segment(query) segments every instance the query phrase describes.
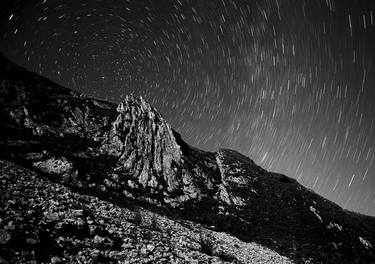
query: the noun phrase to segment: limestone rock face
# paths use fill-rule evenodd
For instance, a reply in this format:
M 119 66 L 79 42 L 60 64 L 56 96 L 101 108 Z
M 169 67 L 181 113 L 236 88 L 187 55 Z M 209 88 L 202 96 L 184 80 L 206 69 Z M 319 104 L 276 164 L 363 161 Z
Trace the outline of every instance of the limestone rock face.
M 117 116 L 111 123 L 111 129 L 104 134 L 106 135 L 100 143 L 100 153 L 112 156 L 115 162 L 110 173 L 107 174 L 109 184 L 120 192 L 124 192 L 138 200 L 146 200 L 155 204 L 165 204 L 172 207 L 184 207 L 186 203 L 195 203 L 200 202 L 217 188 L 216 183 L 221 180 L 214 153 L 203 152 L 192 148 L 183 141 L 178 133 L 174 131 L 158 112 L 141 97 L 129 95 L 116 107 Z
M 183 162 L 182 157 L 182 153 L 180 147 L 176 142 L 173 132 L 169 125 L 142 97 L 127 96 L 124 101 L 118 105 L 117 109 L 118 115 L 116 119 L 113 123 L 113 143 L 118 145 L 121 150 L 117 170 L 125 172 L 132 172 L 133 178 L 139 185 L 145 188 L 148 187 L 152 190 L 160 190 L 164 189 L 171 193 L 180 189 L 182 184 L 178 171 Z

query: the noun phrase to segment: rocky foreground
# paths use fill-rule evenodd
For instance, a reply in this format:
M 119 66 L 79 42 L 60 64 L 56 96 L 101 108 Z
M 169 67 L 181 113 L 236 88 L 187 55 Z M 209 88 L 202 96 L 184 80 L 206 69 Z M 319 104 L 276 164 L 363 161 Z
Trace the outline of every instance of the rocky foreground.
M 119 105 L 94 99 L 58 85 L 36 74 L 19 67 L 0 55 L 0 239 L 0 263 L 28 262 L 55 263 L 375 263 L 375 218 L 347 211 L 305 188 L 292 178 L 263 170 L 246 156 L 232 150 L 220 150 L 216 152 L 206 152 L 189 146 L 169 125 L 158 112 L 141 97 L 129 96 Z

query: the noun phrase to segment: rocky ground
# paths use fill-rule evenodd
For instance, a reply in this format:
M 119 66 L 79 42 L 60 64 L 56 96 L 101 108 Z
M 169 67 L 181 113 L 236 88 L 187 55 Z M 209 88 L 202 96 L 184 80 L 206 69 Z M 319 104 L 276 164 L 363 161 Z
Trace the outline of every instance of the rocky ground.
M 206 152 L 188 145 L 160 114 L 141 97 L 127 96 L 119 105 L 94 99 L 58 85 L 36 74 L 19 67 L 0 54 L 0 166 L 1 170 L 0 225 L 0 263 L 26 262 L 55 263 L 254 263 L 375 263 L 375 218 L 347 211 L 300 185 L 296 180 L 281 174 L 269 172 L 256 165 L 251 159 L 233 150 L 222 149 L 215 152 Z
M 40 177 L 36 173 L 6 161 L 0 161 L 0 180 L 1 184 L 0 211 L 0 237 L 1 253 L 0 263 L 31 263 L 40 262 L 63 263 L 293 263 L 276 252 L 255 243 L 247 243 L 227 234 L 213 231 L 202 225 L 181 219 L 171 219 L 159 213 L 139 207 L 120 206 L 91 196 L 81 194 L 61 185 Z

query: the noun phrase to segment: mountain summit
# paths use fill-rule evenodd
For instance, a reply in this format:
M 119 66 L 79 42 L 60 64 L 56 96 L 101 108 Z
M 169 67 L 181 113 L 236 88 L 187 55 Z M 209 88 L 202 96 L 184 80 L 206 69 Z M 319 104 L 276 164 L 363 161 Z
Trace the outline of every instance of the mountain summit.
M 300 185 L 296 180 L 281 174 L 269 172 L 256 165 L 251 159 L 235 151 L 224 149 L 214 152 L 206 152 L 188 145 L 160 114 L 141 97 L 129 95 L 119 105 L 94 99 L 56 84 L 11 62 L 0 54 L 0 178 L 1 184 L 0 211 L 0 263 L 32 261 L 58 263 L 75 262 L 94 263 L 102 262 L 119 263 L 375 263 L 375 218 L 347 211 Z

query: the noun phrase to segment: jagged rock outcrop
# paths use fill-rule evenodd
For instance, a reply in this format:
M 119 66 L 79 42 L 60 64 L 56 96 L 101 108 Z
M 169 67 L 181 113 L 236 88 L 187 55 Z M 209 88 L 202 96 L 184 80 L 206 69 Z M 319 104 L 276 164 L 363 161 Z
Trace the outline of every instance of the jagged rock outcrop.
M 127 96 L 125 100 L 117 106 L 117 111 L 119 114 L 113 124 L 113 136 L 116 138 L 114 144 L 122 148 L 118 163 L 124 171 L 131 172 L 134 177 L 142 187 L 148 187 L 152 190 L 164 189 L 171 193 L 183 189 L 177 172 L 183 161 L 181 148 L 176 142 L 173 132 L 169 125 L 142 97 L 136 98 Z
M 132 195 L 138 198 L 147 192 L 147 200 L 159 204 L 167 204 L 172 207 L 182 206 L 187 202 L 196 202 L 207 196 L 208 192 L 213 191 L 219 177 L 219 173 L 213 155 L 204 156 L 198 151 L 191 149 L 182 141 L 180 137 L 161 116 L 157 111 L 153 108 L 141 97 L 127 96 L 123 102 L 118 105 L 117 109 L 118 115 L 112 124 L 112 128 L 106 141 L 102 146 L 101 150 L 106 151 L 117 157 L 117 163 L 111 176 L 114 182 L 120 182 L 121 188 L 127 188 Z
M 28 252 L 35 257 L 35 246 L 15 247 L 10 237 L 43 244 L 40 239 L 28 240 L 27 232 L 16 233 L 9 225 L 12 217 L 20 218 L 19 229 L 45 233 L 48 228 L 52 233 L 46 241 L 54 246 L 45 257 L 41 252 L 43 261 L 75 261 L 74 252 L 82 252 L 82 256 L 97 260 L 99 255 L 112 261 L 127 261 L 126 252 L 147 263 L 147 252 L 159 252 L 158 244 L 150 241 L 163 239 L 154 232 L 149 239 L 133 252 L 136 243 L 125 243 L 130 234 L 122 228 L 128 224 L 126 219 L 108 219 L 108 224 L 118 226 L 110 232 L 90 233 L 92 224 L 98 228 L 99 224 L 88 219 L 85 211 L 70 211 L 73 201 L 69 203 L 56 214 L 43 206 L 33 210 L 34 200 L 23 201 L 22 190 L 30 179 L 33 183 L 32 188 L 46 188 L 46 193 L 38 192 L 33 194 L 37 200 L 52 199 L 55 188 L 57 202 L 62 199 L 60 189 L 79 200 L 80 208 L 90 207 L 90 212 L 95 211 L 89 203 L 97 204 L 98 199 L 106 205 L 100 210 L 103 215 L 110 208 L 133 211 L 135 206 L 142 206 L 146 212 L 155 212 L 182 229 L 178 221 L 189 223 L 189 227 L 183 227 L 196 237 L 201 237 L 202 233 L 216 234 L 214 240 L 196 247 L 195 242 L 183 240 L 184 246 L 179 249 L 189 255 L 185 260 L 187 264 L 201 259 L 204 263 L 226 262 L 247 264 L 255 253 L 234 254 L 236 246 L 229 239 L 246 246 L 240 248 L 251 250 L 250 244 L 268 248 L 275 259 L 273 263 L 375 263 L 375 219 L 346 211 L 302 186 L 295 180 L 281 174 L 269 172 L 259 167 L 249 158 L 235 151 L 224 149 L 214 152 L 201 151 L 185 143 L 177 132 L 173 130 L 160 114 L 141 97 L 128 96 L 118 105 L 90 98 L 53 83 L 48 80 L 11 63 L 4 56 L 0 56 L 0 158 L 7 161 L 1 163 L 4 193 L 0 218 L 8 220 L 0 222 L 0 253 L 5 254 L 4 261 L 15 260 L 9 257 L 17 252 Z M 43 211 L 43 216 L 34 217 L 35 226 L 25 225 L 22 219 L 28 217 L 18 210 L 18 205 L 38 215 Z M 186 251 L 190 244 L 204 255 L 213 255 L 207 258 Z M 230 253 L 220 254 L 223 250 L 216 246 L 222 244 L 230 248 Z M 61 218 L 63 214 L 70 215 L 74 222 Z M 72 236 L 71 229 L 77 231 L 83 237 Z M 195 233 L 193 225 L 199 225 L 200 234 Z M 13 194 L 17 202 L 8 201 Z M 46 225 L 40 223 L 38 219 L 51 223 Z M 272 263 L 272 258 L 266 258 L 267 263 Z M 15 164 L 22 166 L 22 170 L 17 169 Z M 182 259 L 175 263 L 184 263 Z

